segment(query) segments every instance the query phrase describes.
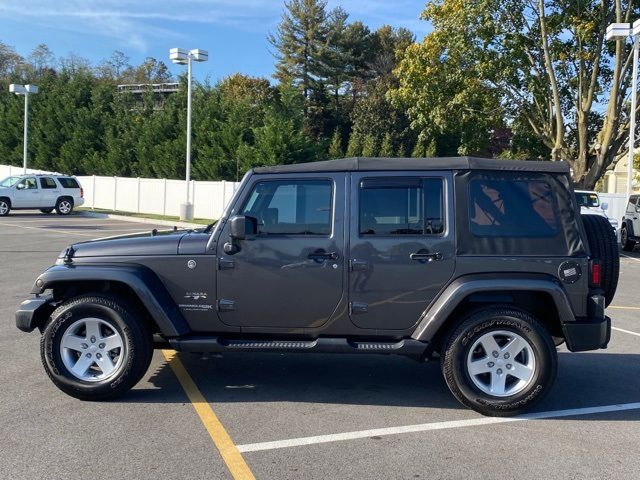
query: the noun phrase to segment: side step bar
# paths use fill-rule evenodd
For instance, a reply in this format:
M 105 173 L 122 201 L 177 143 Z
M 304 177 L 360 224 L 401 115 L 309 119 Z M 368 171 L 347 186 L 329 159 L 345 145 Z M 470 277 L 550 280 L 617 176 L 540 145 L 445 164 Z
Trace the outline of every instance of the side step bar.
M 394 354 L 410 356 L 421 356 L 425 354 L 428 344 L 414 339 L 405 339 L 395 342 L 357 341 L 344 338 L 320 338 L 312 340 L 273 340 L 229 339 L 218 337 L 194 336 L 190 337 L 169 339 L 169 345 L 177 351 L 186 352 L 203 352 L 220 353 L 238 351 L 277 352 L 341 353 L 384 354 Z

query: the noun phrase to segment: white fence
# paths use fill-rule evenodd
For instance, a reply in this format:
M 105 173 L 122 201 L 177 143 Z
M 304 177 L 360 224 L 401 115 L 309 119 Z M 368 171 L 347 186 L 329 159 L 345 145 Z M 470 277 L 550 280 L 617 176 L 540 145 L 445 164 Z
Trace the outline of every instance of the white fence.
M 161 179 L 93 176 L 77 176 L 84 190 L 85 207 L 127 212 L 179 216 L 179 207 L 186 199 L 186 181 Z M 230 200 L 238 187 L 239 183 L 222 181 L 191 181 L 191 197 L 194 204 L 194 214 L 195 218 L 217 219 L 221 216 L 223 209 Z M 0 165 L 0 178 L 12 175 L 22 174 L 22 168 Z M 52 173 L 43 171 L 29 169 L 28 173 Z
M 619 223 L 625 214 L 627 204 L 627 198 L 625 194 L 603 193 L 598 193 L 601 203 L 608 203 L 608 208 L 606 211 L 607 216 L 616 219 Z

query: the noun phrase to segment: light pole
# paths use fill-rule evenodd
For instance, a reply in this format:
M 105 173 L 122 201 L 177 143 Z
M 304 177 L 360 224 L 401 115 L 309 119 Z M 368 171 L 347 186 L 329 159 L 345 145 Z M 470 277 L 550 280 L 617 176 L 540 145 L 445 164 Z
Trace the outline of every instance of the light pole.
M 38 87 L 35 85 L 30 85 L 10 84 L 9 91 L 18 95 L 24 95 L 25 99 L 24 116 L 23 150 L 23 174 L 27 174 L 28 146 L 28 117 L 29 95 L 38 93 Z
M 631 194 L 633 185 L 633 171 L 635 143 L 636 116 L 637 104 L 638 76 L 638 66 L 640 46 L 640 20 L 636 20 L 632 25 L 628 23 L 611 23 L 607 29 L 606 39 L 619 41 L 629 36 L 632 36 L 633 46 L 632 90 L 631 101 L 630 123 L 629 140 L 629 146 L 627 172 L 627 190 L 626 195 L 628 199 Z
M 187 65 L 188 87 L 187 112 L 187 120 L 186 163 L 186 202 L 180 206 L 180 220 L 193 220 L 193 205 L 190 200 L 190 188 L 189 188 L 191 172 L 191 136 L 192 98 L 192 61 L 203 62 L 208 60 L 208 52 L 204 50 L 198 49 L 187 50 L 179 48 L 170 49 L 170 59 L 176 64 Z

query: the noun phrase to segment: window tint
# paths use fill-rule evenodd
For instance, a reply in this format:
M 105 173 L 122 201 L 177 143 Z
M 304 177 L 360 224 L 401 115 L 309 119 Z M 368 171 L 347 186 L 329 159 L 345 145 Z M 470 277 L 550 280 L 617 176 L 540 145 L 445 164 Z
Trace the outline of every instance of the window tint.
M 538 180 L 522 180 L 514 181 L 510 180 L 480 179 L 472 179 L 469 184 L 469 214 L 471 231 L 475 236 L 494 237 L 551 237 L 556 236 L 558 230 L 556 214 L 550 185 L 546 182 Z
M 271 234 L 280 235 L 286 234 L 295 235 L 329 235 L 331 231 L 332 186 L 329 180 L 293 180 L 291 181 L 274 181 L 257 183 L 252 192 L 242 214 L 256 218 L 258 222 L 258 233 L 267 235 Z
M 49 177 L 42 177 L 41 176 L 40 181 L 41 188 L 46 189 L 53 189 L 57 188 L 57 185 L 53 179 Z
M 74 188 L 76 189 L 81 188 L 75 178 L 58 178 L 58 180 L 63 187 L 66 188 Z
M 376 178 L 366 179 L 361 182 L 360 189 L 359 231 L 361 235 L 436 235 L 444 232 L 444 216 L 443 181 L 438 178 L 419 178 L 397 177 L 395 178 Z

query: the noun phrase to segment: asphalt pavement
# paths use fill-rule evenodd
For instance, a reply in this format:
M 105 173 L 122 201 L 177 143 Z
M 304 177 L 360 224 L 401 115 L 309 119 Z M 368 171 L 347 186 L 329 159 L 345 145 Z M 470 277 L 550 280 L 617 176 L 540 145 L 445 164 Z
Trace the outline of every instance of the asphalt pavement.
M 613 320 L 614 329 L 608 350 L 574 354 L 560 348 L 558 377 L 552 391 L 528 418 L 490 419 L 460 406 L 449 393 L 436 362 L 420 363 L 402 357 L 302 354 L 296 355 L 237 353 L 214 357 L 181 353 L 178 357 L 194 387 L 204 397 L 205 411 L 212 412 L 256 479 L 488 479 L 640 478 L 640 251 L 622 256 L 619 292 L 607 313 Z M 0 217 L 0 478 L 23 479 L 150 478 L 227 479 L 233 476 L 215 444 L 215 431 L 193 399 L 162 352 L 157 351 L 147 375 L 128 396 L 109 402 L 83 402 L 62 394 L 49 380 L 40 363 L 38 331 L 26 335 L 15 328 L 13 314 L 40 272 L 53 263 L 58 253 L 71 242 L 153 229 L 153 225 L 93 218 L 25 213 Z

